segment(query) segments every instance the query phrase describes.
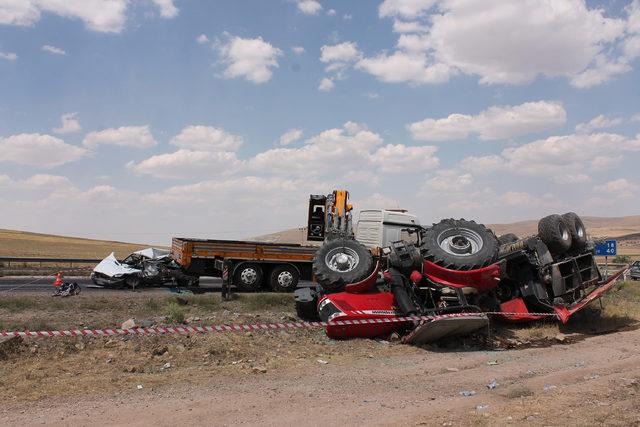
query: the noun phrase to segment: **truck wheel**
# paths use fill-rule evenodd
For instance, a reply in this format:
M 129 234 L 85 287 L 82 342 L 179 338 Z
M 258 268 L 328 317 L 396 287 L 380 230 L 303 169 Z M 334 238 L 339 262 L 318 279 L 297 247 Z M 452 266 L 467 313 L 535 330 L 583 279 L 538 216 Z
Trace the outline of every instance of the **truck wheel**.
M 282 265 L 274 267 L 270 277 L 270 284 L 272 289 L 277 292 L 293 292 L 297 287 L 299 279 L 299 274 L 296 268 L 291 265 Z
M 567 225 L 562 216 L 554 214 L 541 219 L 538 224 L 538 234 L 540 238 L 547 246 L 551 252 L 557 255 L 560 255 L 566 252 L 572 246 L 572 238 L 571 233 Z
M 508 233 L 498 237 L 499 244 L 501 245 L 513 243 L 519 240 L 519 238 L 513 233 Z
M 233 282 L 240 290 L 249 291 L 258 291 L 261 286 L 263 278 L 263 272 L 260 266 L 254 263 L 242 263 L 236 269 L 233 278 Z
M 577 214 L 573 212 L 569 212 L 562 215 L 562 219 L 563 218 L 571 235 L 572 245 L 572 249 L 576 252 L 582 252 L 586 246 L 587 240 L 586 233 L 586 229 L 581 219 Z
M 341 238 L 325 242 L 316 253 L 313 260 L 313 272 L 318 283 L 326 293 L 338 292 L 343 291 L 345 284 L 356 283 L 366 278 L 371 274 L 373 267 L 373 258 L 369 250 L 357 241 L 353 239 Z
M 484 267 L 494 262 L 497 256 L 499 244 L 495 234 L 484 226 L 473 221 L 446 219 L 436 224 L 426 232 L 423 245 L 425 259 L 443 267 L 456 270 L 470 270 Z
M 137 275 L 131 275 L 126 278 L 124 282 L 126 285 L 134 290 L 139 287 L 140 287 L 141 283 L 141 278 Z

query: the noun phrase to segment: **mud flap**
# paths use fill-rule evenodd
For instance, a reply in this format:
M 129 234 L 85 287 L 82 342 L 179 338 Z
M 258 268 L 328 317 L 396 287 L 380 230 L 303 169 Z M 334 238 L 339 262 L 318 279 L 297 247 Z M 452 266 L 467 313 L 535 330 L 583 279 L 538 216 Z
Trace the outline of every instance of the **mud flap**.
M 486 314 L 464 314 L 466 315 L 448 316 L 444 316 L 438 317 L 433 320 L 421 322 L 413 331 L 402 339 L 403 343 L 419 345 L 436 341 L 444 337 L 458 335 L 462 335 L 470 333 L 488 326 L 489 322 L 488 318 Z

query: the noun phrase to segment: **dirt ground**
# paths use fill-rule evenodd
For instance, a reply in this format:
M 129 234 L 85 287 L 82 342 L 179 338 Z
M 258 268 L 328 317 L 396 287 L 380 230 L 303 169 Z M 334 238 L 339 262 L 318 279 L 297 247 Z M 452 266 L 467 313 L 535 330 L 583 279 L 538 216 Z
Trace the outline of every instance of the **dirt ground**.
M 177 425 L 228 425 L 233 424 L 266 425 L 372 425 L 594 425 L 640 425 L 640 314 L 640 285 L 628 282 L 619 286 L 607 297 L 602 314 L 591 311 L 562 328 L 551 322 L 518 327 L 493 324 L 491 332 L 417 348 L 389 340 L 332 341 L 320 330 L 102 338 L 30 338 L 0 355 L 1 425 Z M 118 325 L 132 316 L 139 323 L 167 324 L 186 323 L 194 324 L 243 323 L 278 321 L 293 319 L 291 295 L 274 294 L 242 295 L 232 302 L 221 302 L 217 296 L 177 296 L 164 292 L 153 296 L 130 293 L 87 295 L 58 300 L 36 295 L 9 296 L 0 301 L 0 317 L 6 326 L 18 327 L 40 323 L 54 328 L 80 325 L 93 328 Z M 486 387 L 495 379 L 495 389 Z

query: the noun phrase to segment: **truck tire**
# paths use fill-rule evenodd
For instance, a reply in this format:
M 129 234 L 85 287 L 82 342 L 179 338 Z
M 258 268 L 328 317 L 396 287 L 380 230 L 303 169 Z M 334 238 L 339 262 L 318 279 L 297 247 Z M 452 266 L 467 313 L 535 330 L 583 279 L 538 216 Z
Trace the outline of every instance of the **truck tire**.
M 496 261 L 499 245 L 498 240 L 493 232 L 484 226 L 473 221 L 449 219 L 445 219 L 436 224 L 426 232 L 422 248 L 425 259 L 446 268 L 456 270 L 469 270 L 482 268 Z
M 571 249 L 577 253 L 582 252 L 585 248 L 587 241 L 586 233 L 586 229 L 580 217 L 575 213 L 573 212 L 569 212 L 562 215 L 571 235 L 572 244 Z
M 318 283 L 326 293 L 339 292 L 343 290 L 346 284 L 356 283 L 364 279 L 370 275 L 373 269 L 373 258 L 369 250 L 356 240 L 345 238 L 341 238 L 325 242 L 316 253 L 313 260 L 313 273 Z
M 259 290 L 262 284 L 263 278 L 263 272 L 261 267 L 255 263 L 242 263 L 236 267 L 233 277 L 233 283 L 241 290 L 254 292 Z
M 280 292 L 293 292 L 297 287 L 299 279 L 299 274 L 296 268 L 291 265 L 285 264 L 283 265 L 279 265 L 274 268 L 270 276 L 270 284 L 273 291 Z
M 502 245 L 506 244 L 513 243 L 519 240 L 519 238 L 513 233 L 508 233 L 498 237 L 499 244 Z
M 538 234 L 540 238 L 547 246 L 552 253 L 556 255 L 561 255 L 571 248 L 572 242 L 572 238 L 570 230 L 562 216 L 554 214 L 541 219 L 538 224 Z

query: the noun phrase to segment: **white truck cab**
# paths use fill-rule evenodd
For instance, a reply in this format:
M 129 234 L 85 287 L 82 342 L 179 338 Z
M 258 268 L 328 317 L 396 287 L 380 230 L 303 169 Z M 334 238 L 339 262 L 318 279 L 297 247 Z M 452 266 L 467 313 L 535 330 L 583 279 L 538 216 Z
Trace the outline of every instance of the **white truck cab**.
M 412 242 L 417 241 L 417 235 L 408 233 L 406 229 L 417 228 L 420 226 L 419 219 L 414 215 L 410 214 L 405 210 L 395 210 L 369 209 L 360 211 L 355 233 L 355 238 L 366 247 L 371 248 L 380 248 L 388 246 L 393 242 L 401 240 Z

